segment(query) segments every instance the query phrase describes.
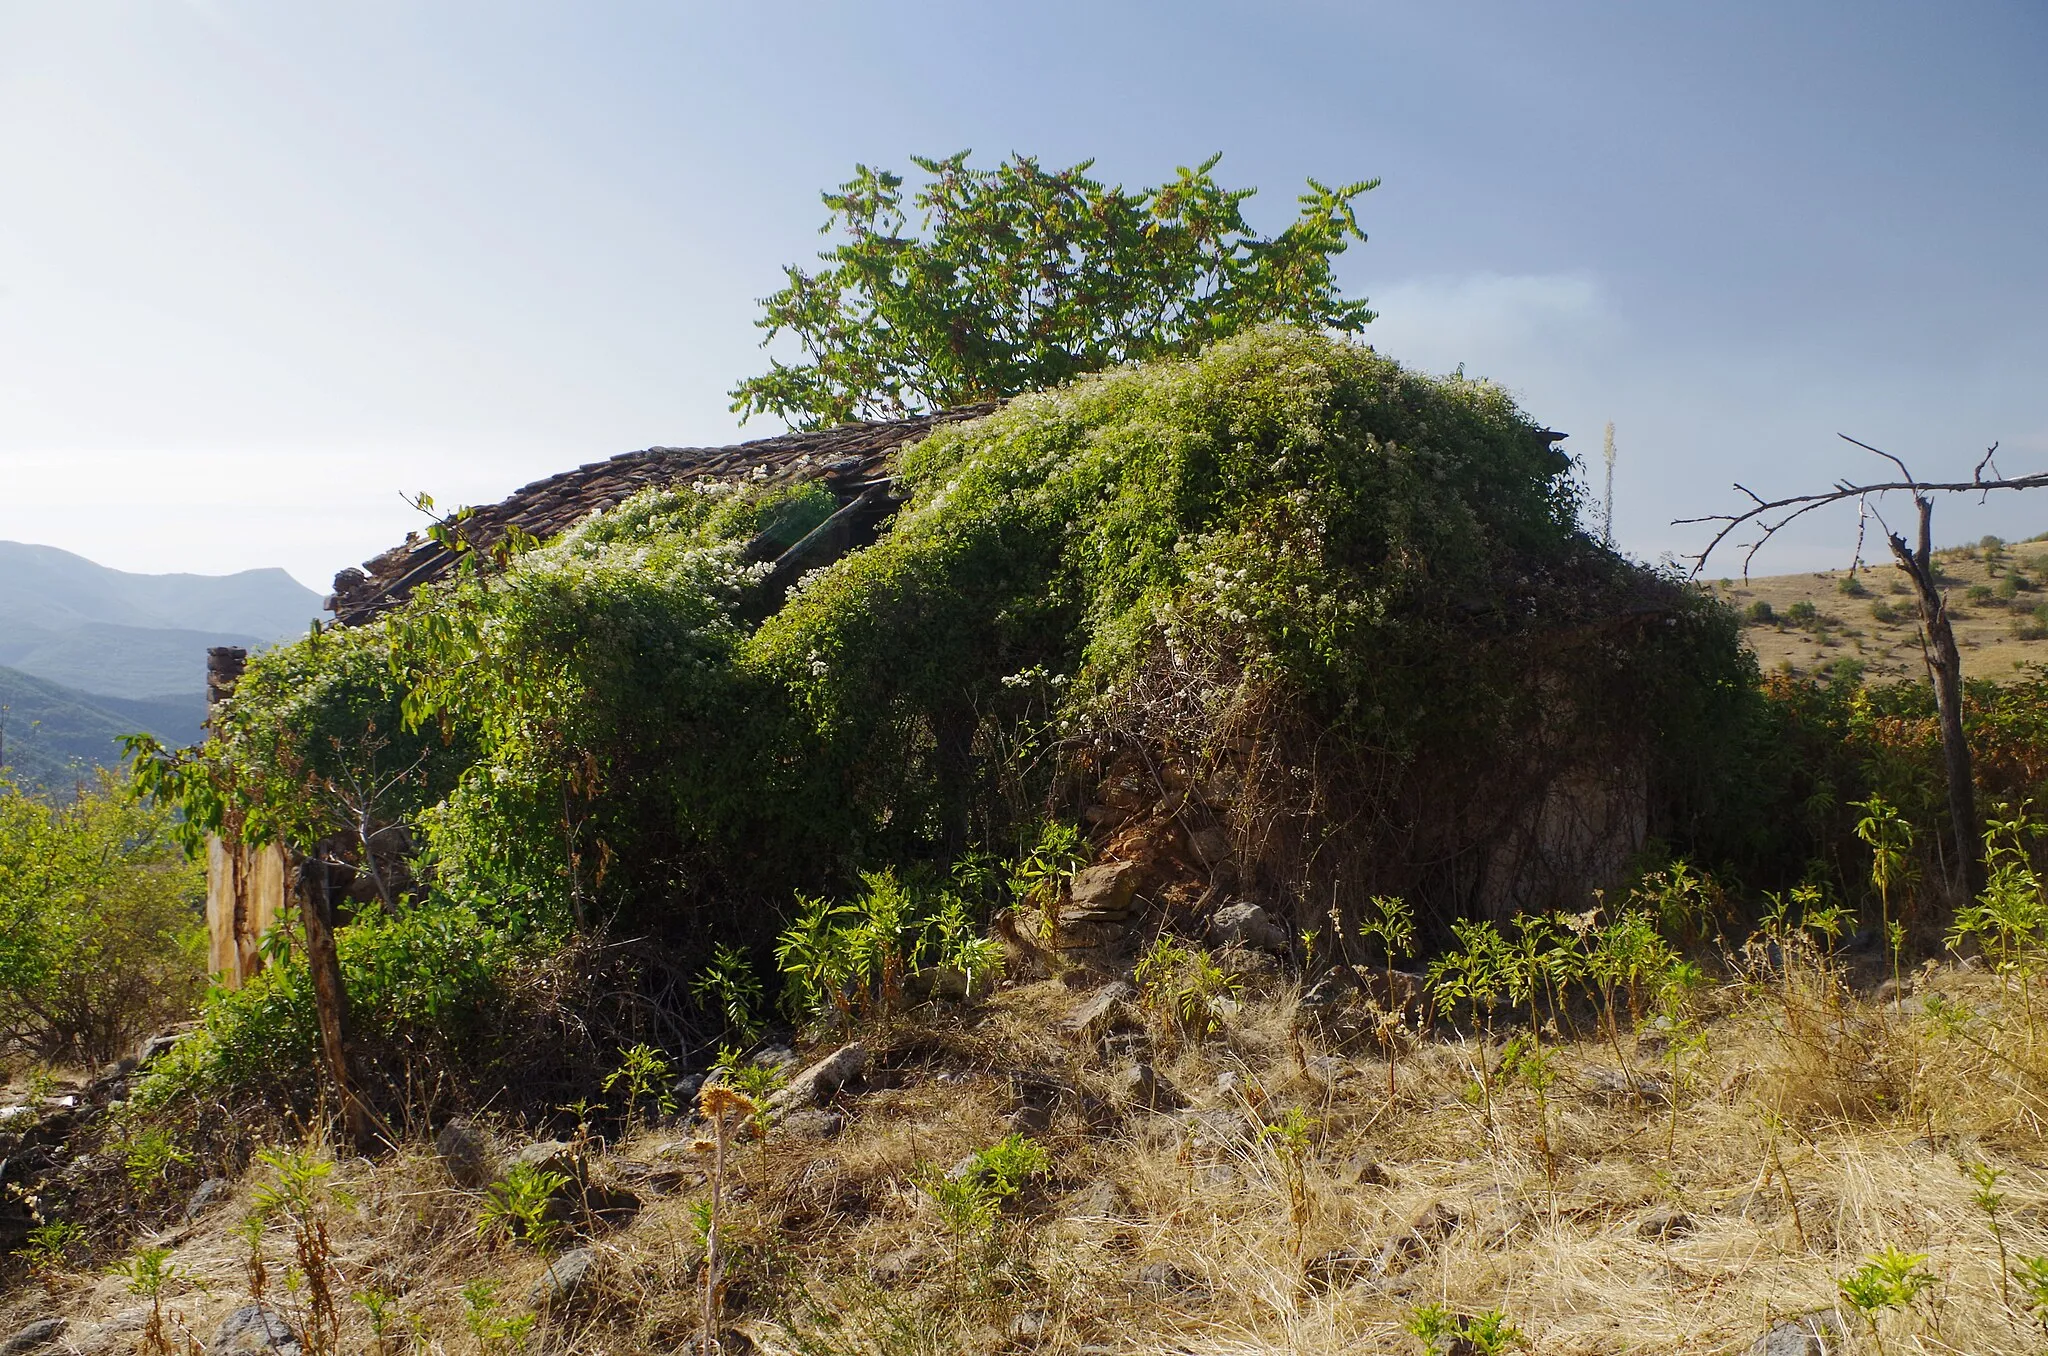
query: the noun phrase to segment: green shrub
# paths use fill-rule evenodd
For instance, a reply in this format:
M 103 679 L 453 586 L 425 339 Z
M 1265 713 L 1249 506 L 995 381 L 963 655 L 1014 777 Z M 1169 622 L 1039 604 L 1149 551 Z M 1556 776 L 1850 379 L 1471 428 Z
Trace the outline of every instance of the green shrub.
M 180 848 L 168 810 L 138 795 L 124 779 L 104 772 L 72 802 L 62 806 L 25 794 L 0 777 L 0 1052 L 95 1066 L 128 1052 L 137 1039 L 189 1014 L 204 985 L 203 882 Z
M 1806 628 L 1814 626 L 1820 620 L 1817 608 L 1811 601 L 1801 599 L 1789 605 L 1785 613 L 1787 620 L 1796 626 Z

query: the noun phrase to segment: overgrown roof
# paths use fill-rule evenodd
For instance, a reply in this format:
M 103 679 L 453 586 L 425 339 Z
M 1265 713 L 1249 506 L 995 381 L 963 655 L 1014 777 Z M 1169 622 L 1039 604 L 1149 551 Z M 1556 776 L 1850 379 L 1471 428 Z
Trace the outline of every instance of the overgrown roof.
M 462 538 L 475 548 L 490 548 L 515 528 L 543 540 L 647 488 L 714 480 L 792 481 L 822 479 L 845 504 L 888 477 L 890 456 L 941 425 L 986 415 L 998 407 L 991 403 L 890 422 L 851 423 L 827 430 L 787 434 L 725 447 L 653 447 L 594 462 L 530 483 L 497 504 L 477 507 L 458 525 Z M 404 602 L 415 589 L 450 572 L 457 553 L 437 540 L 411 533 L 406 541 L 356 567 L 338 572 L 326 605 L 343 626 L 363 623 Z

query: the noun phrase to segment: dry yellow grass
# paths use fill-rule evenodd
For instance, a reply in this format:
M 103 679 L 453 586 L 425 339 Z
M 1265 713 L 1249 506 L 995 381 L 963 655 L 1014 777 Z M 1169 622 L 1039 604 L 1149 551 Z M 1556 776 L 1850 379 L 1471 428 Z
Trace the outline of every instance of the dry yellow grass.
M 1865 665 L 1868 679 L 1925 678 L 1913 598 L 1903 575 L 1883 556 L 1856 573 L 1857 594 L 1843 593 L 1848 570 L 1718 580 L 1715 590 L 1745 612 L 1759 602 L 1768 604 L 1780 621 L 1746 625 L 1743 635 L 1766 671 L 1782 667 L 1808 675 L 1847 657 Z M 1954 628 L 1969 676 L 1996 678 L 2024 665 L 2048 661 L 2048 630 L 2031 640 L 2017 633 L 2035 607 L 2048 599 L 2048 543 L 2024 542 L 1989 552 L 1975 546 L 1937 552 L 1940 571 L 1949 581 Z M 1812 605 L 1820 623 L 1797 624 L 1784 619 L 1801 602 Z M 2000 582 L 2014 576 L 2027 586 L 2008 598 L 1998 596 Z M 1972 599 L 1973 587 L 1989 594 Z
M 2000 1220 L 2010 1258 L 2048 1253 L 2047 1020 L 2037 1034 L 1997 979 L 1953 966 L 1928 970 L 1904 1004 L 1883 1007 L 1830 993 L 1817 974 L 1730 976 L 1709 996 L 1704 1049 L 1681 1059 L 1677 1122 L 1662 1097 L 1632 1098 L 1607 1040 L 1557 1031 L 1558 1071 L 1544 1123 L 1555 1164 L 1539 1150 L 1537 1101 L 1522 1085 L 1471 1095 L 1483 1054 L 1476 1039 L 1432 1034 L 1402 1054 L 1393 1101 L 1374 1050 L 1328 1055 L 1295 1039 L 1296 989 L 1281 979 L 1248 996 L 1217 1040 L 1177 1044 L 1155 1031 L 1157 1068 L 1195 1100 L 1194 1114 L 1169 1116 L 1113 1105 L 1115 1067 L 1060 1028 L 1077 995 L 1055 981 L 1005 990 L 977 1011 L 863 1033 L 883 1058 L 878 1087 L 846 1101 L 844 1132 L 820 1141 L 779 1132 L 736 1153 L 730 1235 L 740 1252 L 726 1309 L 745 1339 L 770 1352 L 1337 1353 L 1420 1350 L 1402 1328 L 1418 1303 L 1505 1310 L 1538 1353 L 1714 1353 L 1743 1350 L 1774 1318 L 1835 1305 L 1838 1280 L 1887 1245 L 1922 1254 L 1937 1283 L 1911 1311 L 1884 1320 L 1884 1351 L 1994 1354 L 2040 1351 L 2043 1333 L 2014 1288 L 2003 1298 L 1998 1246 L 1964 1169 L 1983 1162 L 2006 1171 Z M 477 1240 L 477 1194 L 455 1189 L 428 1148 L 413 1148 L 379 1162 L 345 1161 L 337 1173 L 359 1200 L 335 1234 L 343 1291 L 380 1284 L 426 1336 L 389 1349 L 475 1353 L 460 1290 L 491 1280 L 516 1314 L 544 1266 L 531 1252 Z M 594 1354 L 693 1350 L 700 1251 L 691 1210 L 703 1191 L 687 1133 L 653 1130 L 601 1157 L 605 1174 L 640 1184 L 648 1205 L 630 1225 L 596 1237 L 610 1299 L 580 1322 L 536 1330 L 530 1349 Z M 1017 1070 L 1072 1088 L 1046 1135 L 1053 1173 L 1006 1208 L 988 1248 L 956 1246 L 918 1180 L 1001 1137 Z M 242 1183 L 235 1202 L 173 1240 L 189 1281 L 170 1305 L 202 1340 L 242 1292 L 244 1246 L 233 1236 L 254 1183 Z M 58 1309 L 88 1320 L 135 1304 L 113 1279 L 63 1276 L 6 1306 L 13 1316 Z M 1296 1106 L 1314 1120 L 1300 1252 L 1283 1144 L 1256 1128 Z M 1670 1074 L 1664 1054 L 1623 1034 L 1631 1077 Z M 1847 1351 L 1878 1350 L 1852 1314 Z M 369 1349 L 359 1310 L 343 1346 Z

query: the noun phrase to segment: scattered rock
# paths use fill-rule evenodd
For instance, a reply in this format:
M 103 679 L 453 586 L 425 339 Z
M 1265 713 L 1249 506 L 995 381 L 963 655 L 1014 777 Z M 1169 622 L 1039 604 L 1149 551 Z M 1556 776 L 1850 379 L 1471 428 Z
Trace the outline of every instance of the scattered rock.
M 302 1346 L 283 1318 L 267 1306 L 252 1303 L 235 1309 L 223 1320 L 207 1350 L 207 1356 L 301 1356 Z
M 1012 1341 L 1028 1341 L 1039 1336 L 1049 1326 L 1049 1320 L 1043 1312 L 1035 1310 L 1026 1310 L 1016 1315 L 1009 1326 L 1008 1335 Z
M 1637 1235 L 1646 1240 L 1663 1241 L 1686 1236 L 1696 1231 L 1696 1224 L 1690 1215 L 1676 1209 L 1660 1208 L 1646 1215 L 1638 1224 L 1636 1230 Z
M 1100 1043 L 1103 1058 L 1115 1064 L 1131 1060 L 1143 1060 L 1149 1057 L 1153 1048 L 1153 1041 L 1150 1033 L 1142 1028 L 1135 1027 L 1129 1030 L 1113 1031 L 1102 1037 Z
M 1337 1180 L 1348 1185 L 1387 1187 L 1393 1184 L 1393 1179 L 1381 1163 L 1369 1155 L 1355 1154 L 1334 1166 L 1333 1173 Z
M 1156 1111 L 1169 1111 L 1182 1109 L 1188 1105 L 1188 1099 L 1170 1080 L 1157 1072 L 1151 1064 L 1141 1062 L 1127 1070 L 1118 1078 L 1117 1089 L 1119 1099 L 1133 1105 Z
M 785 1134 L 795 1138 L 822 1141 L 836 1136 L 844 1127 L 847 1119 L 841 1113 L 813 1108 L 806 1108 L 790 1113 L 780 1123 L 780 1128 Z
M 784 1112 L 801 1107 L 820 1105 L 836 1094 L 848 1083 L 860 1077 L 867 1069 L 869 1056 L 865 1045 L 857 1041 L 842 1047 L 798 1074 L 769 1099 L 771 1110 Z
M 950 965 L 924 967 L 907 976 L 902 987 L 906 1003 L 915 1005 L 937 1000 L 963 1002 L 973 996 L 972 978 L 967 971 Z
M 699 1094 L 707 1082 L 707 1074 L 699 1072 L 683 1075 L 675 1080 L 670 1087 L 670 1095 L 677 1109 L 678 1117 L 685 1121 L 697 1116 L 697 1105 Z
M 1045 1134 L 1049 1130 L 1058 1107 L 1074 1091 L 1063 1082 L 1043 1074 L 1020 1071 L 1012 1075 L 1012 1109 L 1006 1121 L 1007 1131 L 1036 1137 Z
M 1462 1221 L 1460 1213 L 1449 1205 L 1439 1202 L 1417 1215 L 1406 1229 L 1389 1240 L 1379 1255 L 1377 1267 L 1380 1274 L 1389 1275 L 1402 1271 L 1424 1258 L 1453 1233 Z
M 1581 1073 L 1587 1096 L 1612 1102 L 1631 1102 L 1644 1105 L 1664 1105 L 1668 1103 L 1668 1084 L 1663 1076 L 1640 1070 L 1627 1071 L 1601 1066 L 1588 1066 Z
M 1063 1213 L 1071 1218 L 1100 1219 L 1118 1218 L 1127 1210 L 1128 1204 L 1121 1190 L 1109 1180 L 1097 1180 L 1068 1197 L 1063 1206 Z
M 1231 857 L 1231 844 L 1228 834 L 1220 828 L 1208 828 L 1192 832 L 1188 835 L 1189 845 L 1194 854 L 1204 866 L 1213 866 Z
M 1144 868 L 1137 862 L 1108 862 L 1085 868 L 1074 875 L 1069 891 L 1067 907 L 1062 911 L 1061 924 L 1064 932 L 1068 921 L 1096 920 L 1122 922 L 1127 916 Z
M 1087 1041 L 1136 1023 L 1136 1017 L 1129 1006 L 1139 997 L 1136 988 L 1126 981 L 1119 980 L 1100 987 L 1072 1011 L 1063 1026 L 1068 1034 Z
M 190 1029 L 159 1034 L 145 1039 L 134 1054 L 135 1068 L 141 1068 L 166 1054 L 179 1042 L 192 1034 Z
M 1221 944 L 1271 951 L 1285 950 L 1289 940 L 1286 931 L 1275 923 L 1262 907 L 1241 901 L 1222 906 L 1210 920 L 1209 928 L 1212 936 Z
M 536 1281 L 529 1295 L 529 1308 L 552 1317 L 559 1317 L 587 1304 L 596 1291 L 600 1267 L 599 1255 L 590 1247 L 577 1247 L 552 1258 L 540 1279 Z
M 1823 1309 L 1777 1322 L 1748 1348 L 1747 1356 L 1831 1356 L 1843 1336 L 1842 1326 L 1833 1309 Z
M 1279 973 L 1279 962 L 1271 952 L 1251 949 L 1233 942 L 1219 948 L 1214 954 L 1213 959 L 1218 968 L 1226 975 L 1241 980 L 1254 980 L 1272 977 Z
M 34 1321 L 0 1342 L 0 1356 L 24 1356 L 52 1343 L 64 1334 L 69 1322 L 60 1316 Z
M 489 1185 L 492 1180 L 488 1139 L 468 1118 L 459 1117 L 448 1122 L 437 1135 L 435 1142 L 437 1155 L 457 1185 L 469 1190 L 479 1190 Z
M 772 1045 L 761 1048 L 753 1057 L 752 1062 L 762 1068 L 781 1069 L 794 1066 L 798 1061 L 798 1057 L 794 1049 L 786 1045 Z
M 927 1264 L 927 1253 L 921 1244 L 913 1243 L 874 1260 L 867 1268 L 871 1279 L 880 1285 L 891 1286 L 907 1283 L 924 1270 Z
M 1370 1278 L 1377 1273 L 1376 1257 L 1354 1248 L 1340 1248 L 1315 1256 L 1304 1263 L 1304 1278 L 1313 1290 L 1328 1292 Z
M 1016 1109 L 1005 1118 L 1006 1133 L 1014 1133 L 1032 1137 L 1042 1136 L 1050 1130 L 1054 1114 L 1054 1107 L 1028 1104 Z
M 1201 1278 L 1195 1273 L 1174 1262 L 1161 1259 L 1149 1261 L 1136 1266 L 1130 1273 L 1131 1280 L 1136 1284 L 1174 1290 L 1192 1290 L 1204 1288 Z
M 1913 980 L 1909 978 L 1887 978 L 1878 985 L 1873 996 L 1874 1002 L 1880 1005 L 1894 1004 L 1912 994 L 1914 986 Z
M 536 1141 L 524 1146 L 512 1154 L 506 1165 L 507 1171 L 522 1167 L 558 1174 L 568 1179 L 571 1188 L 586 1182 L 588 1175 L 587 1161 L 574 1145 L 558 1140 Z
M 227 1178 L 208 1178 L 193 1192 L 184 1209 L 183 1218 L 188 1223 L 194 1221 L 213 1207 L 227 1200 L 232 1195 L 232 1184 Z

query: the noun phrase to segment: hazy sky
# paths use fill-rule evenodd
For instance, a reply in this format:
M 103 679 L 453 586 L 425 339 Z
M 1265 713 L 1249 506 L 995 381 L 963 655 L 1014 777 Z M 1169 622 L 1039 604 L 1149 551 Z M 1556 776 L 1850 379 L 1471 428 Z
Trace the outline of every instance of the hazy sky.
M 2009 472 L 2048 464 L 2048 5 L 2013 3 L 1489 3 L 857 5 L 0 0 L 0 537 L 56 545 L 126 569 L 220 571 L 280 563 L 315 588 L 417 524 L 400 493 L 428 489 L 444 504 L 493 500 L 535 476 L 649 444 L 725 443 L 738 437 L 726 390 L 760 367 L 755 301 L 820 246 L 818 194 L 863 161 L 907 169 L 908 153 L 1027 151 L 1136 186 L 1221 150 L 1224 182 L 1259 185 L 1254 224 L 1283 225 L 1303 177 L 1385 179 L 1361 204 L 1371 241 L 1341 261 L 1345 287 L 1383 311 L 1369 338 L 1404 362 L 1495 377 L 1595 464 L 1604 422 L 1618 424 L 1617 538 L 1648 559 L 1700 540 L 1667 520 L 1732 504 L 1731 480 L 1783 491 L 1873 469 L 1837 429 L 1909 454 L 1924 473 L 1963 472 L 1993 439 Z M 1945 538 L 2048 529 L 2048 496 L 1944 513 Z M 1854 537 L 1853 513 L 1817 522 L 1761 564 L 1792 569 L 1839 560 Z

